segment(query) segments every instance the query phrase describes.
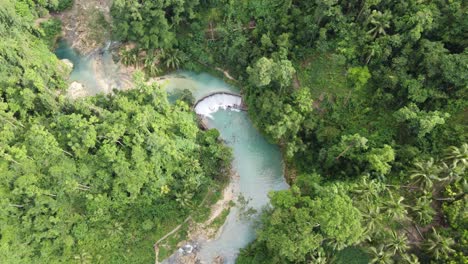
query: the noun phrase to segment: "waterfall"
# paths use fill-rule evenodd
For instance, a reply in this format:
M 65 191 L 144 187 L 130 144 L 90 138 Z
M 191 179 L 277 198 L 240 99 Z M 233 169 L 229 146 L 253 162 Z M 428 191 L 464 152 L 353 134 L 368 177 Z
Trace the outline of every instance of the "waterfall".
M 217 94 L 210 95 L 201 99 L 195 106 L 195 112 L 198 114 L 208 118 L 213 118 L 211 114 L 216 112 L 220 109 L 229 109 L 235 111 L 240 111 L 242 104 L 242 98 L 238 95 L 231 94 L 225 93 L 215 93 Z

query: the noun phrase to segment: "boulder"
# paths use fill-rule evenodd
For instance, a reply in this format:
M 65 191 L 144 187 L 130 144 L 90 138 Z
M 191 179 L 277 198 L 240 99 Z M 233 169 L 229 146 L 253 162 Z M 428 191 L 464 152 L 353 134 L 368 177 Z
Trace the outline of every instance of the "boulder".
M 72 82 L 68 88 L 67 93 L 69 97 L 73 99 L 83 97 L 87 95 L 87 91 L 85 89 L 84 85 L 78 82 L 74 81 L 75 82 Z
M 70 60 L 66 59 L 62 59 L 61 61 L 67 66 L 71 69 L 73 69 L 74 65 Z
M 184 247 L 179 248 L 179 252 L 183 254 L 191 254 L 193 252 L 194 248 L 194 246 L 190 244 L 187 244 L 183 246 Z

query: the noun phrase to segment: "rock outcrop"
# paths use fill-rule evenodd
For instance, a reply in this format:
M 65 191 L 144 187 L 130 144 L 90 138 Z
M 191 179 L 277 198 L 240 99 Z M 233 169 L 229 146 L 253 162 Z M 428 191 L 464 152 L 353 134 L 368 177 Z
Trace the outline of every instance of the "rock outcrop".
M 88 93 L 85 88 L 84 85 L 78 82 L 72 82 L 68 88 L 67 93 L 68 96 L 73 99 L 84 97 L 88 95 Z
M 70 70 L 71 71 L 73 69 L 74 65 L 70 60 L 66 59 L 62 59 L 61 62 L 65 64 Z

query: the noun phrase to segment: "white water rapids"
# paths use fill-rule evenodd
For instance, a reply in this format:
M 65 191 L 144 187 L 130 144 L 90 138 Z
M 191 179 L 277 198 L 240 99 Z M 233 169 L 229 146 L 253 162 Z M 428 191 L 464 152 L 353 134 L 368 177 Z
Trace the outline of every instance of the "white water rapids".
M 198 114 L 208 118 L 213 119 L 212 114 L 216 112 L 221 109 L 225 110 L 240 111 L 242 104 L 242 98 L 238 95 L 223 93 L 218 93 L 203 98 L 199 101 L 197 103 L 195 107 L 195 112 Z

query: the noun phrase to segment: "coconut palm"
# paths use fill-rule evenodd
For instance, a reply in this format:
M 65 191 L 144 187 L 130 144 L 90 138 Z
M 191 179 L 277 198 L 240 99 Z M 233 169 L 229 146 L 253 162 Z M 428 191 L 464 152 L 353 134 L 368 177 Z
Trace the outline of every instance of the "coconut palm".
M 382 214 L 380 210 L 381 208 L 377 205 L 373 205 L 369 204 L 366 206 L 366 210 L 362 212 L 365 224 L 365 232 L 368 237 L 367 239 L 371 242 L 371 236 L 377 232 L 382 230 L 383 223 Z
M 462 167 L 464 171 L 464 169 L 468 163 L 468 144 L 464 142 L 460 148 L 458 148 L 454 146 L 449 147 L 446 152 L 445 159 L 446 161 L 450 162 L 453 167 Z
M 385 185 L 384 185 L 378 181 L 374 180 L 369 180 L 369 176 L 363 176 L 360 181 L 352 191 L 352 193 L 365 203 L 377 200 L 379 197 L 381 192 L 385 190 Z
M 183 207 L 189 207 L 193 204 L 192 203 L 193 194 L 186 191 L 181 192 L 183 193 L 179 193 L 175 195 L 176 197 L 176 201 Z
M 137 53 L 137 67 L 141 67 L 143 68 L 145 67 L 145 63 L 147 60 L 148 56 L 144 56 L 144 53 L 142 54 Z
M 371 257 L 370 263 L 373 264 L 390 264 L 394 263 L 393 258 L 392 260 L 393 253 L 385 249 L 384 245 L 380 245 L 378 248 L 374 247 L 370 247 L 368 251 L 368 252 Z
M 412 207 L 411 208 L 411 212 L 413 216 L 419 224 L 424 225 L 426 225 L 433 221 L 432 220 L 432 219 L 435 214 L 435 210 L 432 208 L 431 204 L 432 200 L 429 196 L 425 195 L 423 195 L 416 200 L 416 204 Z
M 419 260 L 417 256 L 413 254 L 403 254 L 402 257 L 402 263 L 407 264 L 420 264 Z
M 398 233 L 393 230 L 392 230 L 389 238 L 387 242 L 388 242 L 386 246 L 389 250 L 393 252 L 394 255 L 398 253 L 398 254 L 402 254 L 406 252 L 409 248 L 408 242 L 408 238 L 403 234 Z
M 107 227 L 107 234 L 110 236 L 117 236 L 122 234 L 124 230 L 122 223 L 116 222 L 112 224 L 109 224 Z
M 161 51 L 162 55 L 162 58 L 166 67 L 168 68 L 177 69 L 181 66 L 180 65 L 183 60 L 184 54 L 183 52 L 177 49 L 173 49 L 169 50 L 163 50 Z
M 403 203 L 404 199 L 403 197 L 394 198 L 391 192 L 388 201 L 387 201 L 383 203 L 385 212 L 390 218 L 399 221 L 401 221 L 407 218 L 407 210 L 408 206 L 407 205 Z
M 439 179 L 440 168 L 435 165 L 433 157 L 428 160 L 429 161 L 423 162 L 417 162 L 414 164 L 414 168 L 411 172 L 410 178 L 412 179 L 414 184 L 420 186 L 422 189 L 427 190 L 431 189 L 436 181 L 441 181 L 440 177 Z
M 372 34 L 372 38 L 376 38 L 379 35 L 386 35 L 386 31 L 385 30 L 390 27 L 390 24 L 391 14 L 387 12 L 381 13 L 380 11 L 374 10 L 373 10 L 369 18 L 369 23 L 373 25 L 372 29 L 367 32 L 368 34 Z
M 432 233 L 428 239 L 423 243 L 423 245 L 425 249 L 428 253 L 433 255 L 437 260 L 447 256 L 451 253 L 455 252 L 456 251 L 451 248 L 453 246 L 455 242 L 452 238 L 441 236 L 433 227 L 432 229 Z
M 92 256 L 85 252 L 80 252 L 79 254 L 74 256 L 74 258 L 78 263 L 83 264 L 88 264 L 92 263 Z
M 448 184 L 452 182 L 457 181 L 461 179 L 460 175 L 456 172 L 457 167 L 452 166 L 448 164 L 445 162 L 441 162 L 439 167 L 440 171 L 439 173 L 441 180 Z

